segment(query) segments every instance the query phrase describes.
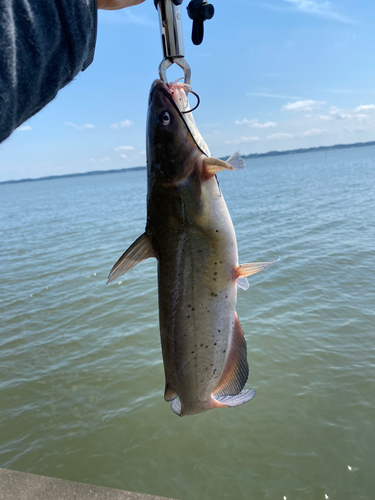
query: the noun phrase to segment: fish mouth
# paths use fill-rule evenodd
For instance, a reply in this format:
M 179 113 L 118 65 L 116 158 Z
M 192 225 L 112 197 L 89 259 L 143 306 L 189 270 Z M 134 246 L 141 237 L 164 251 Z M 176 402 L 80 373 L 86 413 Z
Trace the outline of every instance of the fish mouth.
M 169 101 L 173 106 L 175 108 L 189 133 L 195 144 L 202 153 L 206 156 L 208 156 L 197 143 L 183 115 L 174 101 L 169 92 L 168 85 L 163 81 L 157 78 L 152 84 L 149 99 L 149 104 L 152 100 L 152 96 L 155 91 L 158 87 L 162 87 L 161 90 L 163 94 L 167 97 Z

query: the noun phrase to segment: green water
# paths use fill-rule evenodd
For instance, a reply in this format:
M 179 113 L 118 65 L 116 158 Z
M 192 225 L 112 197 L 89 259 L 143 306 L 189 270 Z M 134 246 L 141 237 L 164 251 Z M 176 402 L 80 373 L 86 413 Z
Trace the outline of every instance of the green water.
M 281 258 L 280 262 L 252 278 L 249 291 L 239 291 L 237 310 L 247 339 L 250 370 L 248 386 L 258 391 L 254 401 L 239 408 L 214 410 L 195 416 L 178 418 L 163 399 L 164 379 L 158 328 L 156 265 L 152 260 L 144 262 L 111 286 L 104 286 L 110 268 L 129 244 L 145 229 L 146 171 L 0 186 L 0 467 L 181 499 L 303 499 L 372 500 L 375 496 L 375 197 L 375 147 L 364 148 L 251 160 L 244 172 L 220 174 L 220 184 L 236 228 L 241 262 Z

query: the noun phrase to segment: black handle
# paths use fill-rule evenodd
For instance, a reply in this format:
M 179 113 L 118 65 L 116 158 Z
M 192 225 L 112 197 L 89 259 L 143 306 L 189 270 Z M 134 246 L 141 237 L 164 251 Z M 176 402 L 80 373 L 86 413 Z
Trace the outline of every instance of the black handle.
M 214 14 L 214 9 L 213 5 L 207 2 L 207 0 L 191 0 L 187 8 L 188 14 L 193 21 L 192 36 L 192 40 L 194 45 L 199 45 L 202 43 L 204 32 L 204 21 L 212 18 Z

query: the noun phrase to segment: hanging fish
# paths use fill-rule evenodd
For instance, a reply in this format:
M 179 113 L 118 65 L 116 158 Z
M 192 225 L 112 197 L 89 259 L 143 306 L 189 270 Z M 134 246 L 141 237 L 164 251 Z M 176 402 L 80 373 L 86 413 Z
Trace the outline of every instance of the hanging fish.
M 148 182 L 146 230 L 126 251 L 111 269 L 109 283 L 145 259 L 155 257 L 158 263 L 159 316 L 162 349 L 166 382 L 164 399 L 171 402 L 172 411 L 181 416 L 196 414 L 213 408 L 238 406 L 251 400 L 255 394 L 255 390 L 243 389 L 249 373 L 245 338 L 235 309 L 238 285 L 246 289 L 248 285 L 246 277 L 263 270 L 274 262 L 238 264 L 237 243 L 233 225 L 225 202 L 217 182 L 216 173 L 222 170 L 238 170 L 245 166 L 238 152 L 225 162 L 211 157 L 209 151 L 197 129 L 187 104 L 186 91 L 191 89 L 175 83 L 169 85 L 158 79 L 152 85 L 149 98 L 147 126 L 147 170 Z

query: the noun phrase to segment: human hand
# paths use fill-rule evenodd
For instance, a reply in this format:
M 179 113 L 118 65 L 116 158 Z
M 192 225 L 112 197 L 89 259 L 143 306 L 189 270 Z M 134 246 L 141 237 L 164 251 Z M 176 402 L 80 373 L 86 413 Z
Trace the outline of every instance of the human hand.
M 99 9 L 110 10 L 116 10 L 132 6 L 137 5 L 144 2 L 146 0 L 97 0 L 97 8 Z

